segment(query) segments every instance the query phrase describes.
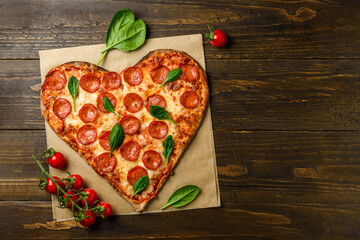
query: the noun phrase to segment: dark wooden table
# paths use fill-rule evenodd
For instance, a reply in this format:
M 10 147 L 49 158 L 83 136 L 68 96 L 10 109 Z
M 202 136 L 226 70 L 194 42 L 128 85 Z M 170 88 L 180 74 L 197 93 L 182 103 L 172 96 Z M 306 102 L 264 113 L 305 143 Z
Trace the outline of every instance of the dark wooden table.
M 308 0 L 304 1 L 252 0 L 228 1 L 224 0 L 190 1 L 159 0 L 99 1 L 50 1 L 0 0 L 0 7 L 0 235 L 0 239 L 66 239 L 75 238 L 98 239 L 283 239 L 360 239 L 360 58 L 360 0 Z M 147 23 L 148 39 L 153 38 L 207 32 L 207 22 L 225 31 L 230 37 L 227 47 L 220 50 L 205 44 L 207 71 L 211 93 L 210 99 L 212 112 L 221 198 L 221 208 L 144 215 L 112 217 L 90 230 L 52 222 L 51 198 L 37 187 L 40 171 L 30 156 L 46 149 L 44 122 L 39 109 L 39 94 L 35 85 L 40 83 L 39 50 L 104 43 L 108 25 L 114 13 L 121 8 L 128 8 Z

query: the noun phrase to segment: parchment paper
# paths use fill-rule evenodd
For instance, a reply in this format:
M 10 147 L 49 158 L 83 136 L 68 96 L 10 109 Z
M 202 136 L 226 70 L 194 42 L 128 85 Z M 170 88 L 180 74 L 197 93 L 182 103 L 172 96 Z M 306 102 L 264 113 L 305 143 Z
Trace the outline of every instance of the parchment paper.
M 150 202 L 142 213 L 161 212 L 160 208 L 167 203 L 168 199 L 175 190 L 187 184 L 197 185 L 200 189 L 200 193 L 196 199 L 192 203 L 180 208 L 174 208 L 170 207 L 162 211 L 169 211 L 202 208 L 215 207 L 220 206 L 220 199 L 216 167 L 215 151 L 214 146 L 210 107 L 208 107 L 204 120 L 190 145 L 181 158 L 174 170 L 174 174 L 170 176 L 160 191 L 156 199 L 151 200 Z M 119 195 L 117 191 L 105 180 L 101 177 L 88 165 L 86 161 L 56 135 L 46 122 L 46 129 L 47 145 L 63 153 L 68 162 L 68 166 L 66 171 L 54 169 L 50 167 L 50 174 L 61 177 L 67 177 L 67 170 L 72 174 L 80 174 L 84 179 L 87 187 L 92 188 L 98 193 L 98 197 L 102 200 L 108 202 L 112 205 L 114 214 L 119 215 L 136 213 L 133 207 Z M 134 51 L 124 52 L 117 50 L 111 50 L 106 57 L 100 66 L 110 71 L 115 71 L 119 73 L 123 69 L 136 64 L 141 59 L 150 51 L 158 49 L 172 49 L 184 51 L 194 58 L 205 70 L 205 60 L 201 34 L 190 35 L 153 39 L 148 39 L 142 47 Z M 43 82 L 47 72 L 52 68 L 70 61 L 84 61 L 96 64 L 101 55 L 100 52 L 105 48 L 105 44 L 93 45 L 59 49 L 40 51 L 40 56 L 41 78 Z M 72 218 L 71 210 L 58 208 L 58 203 L 54 196 L 52 200 L 53 214 L 54 219 L 61 220 L 67 220 Z

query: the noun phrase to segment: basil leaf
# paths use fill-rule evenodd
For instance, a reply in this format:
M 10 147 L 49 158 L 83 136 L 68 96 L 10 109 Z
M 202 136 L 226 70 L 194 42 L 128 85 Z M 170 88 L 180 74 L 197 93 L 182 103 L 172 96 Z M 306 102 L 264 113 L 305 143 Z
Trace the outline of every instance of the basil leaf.
M 106 111 L 113 113 L 117 116 L 119 115 L 115 112 L 115 111 L 113 106 L 110 100 L 106 97 L 104 97 L 103 100 L 103 105 Z
M 166 168 L 168 161 L 168 160 L 172 153 L 173 152 L 174 142 L 172 135 L 168 135 L 165 139 L 162 144 L 164 148 L 163 153 L 162 153 L 166 160 L 165 163 L 165 168 Z
M 110 157 L 111 157 L 114 150 L 121 146 L 122 143 L 124 138 L 124 134 L 122 126 L 120 124 L 116 124 L 112 129 L 109 136 L 109 144 L 111 148 L 111 150 Z
M 135 21 L 134 14 L 128 9 L 120 9 L 114 16 L 109 26 L 107 34 L 106 43 L 106 49 L 102 51 L 102 56 L 97 64 L 99 65 L 110 49 L 116 48 L 122 51 L 128 51 L 136 49 L 144 43 L 146 35 L 146 24 L 140 19 Z
M 148 176 L 144 176 L 142 177 L 141 177 L 134 183 L 133 188 L 133 193 L 130 198 L 144 190 L 147 186 L 149 182 L 149 178 Z
M 75 113 L 76 111 L 75 99 L 78 93 L 79 85 L 79 81 L 75 76 L 71 76 L 69 79 L 68 85 L 68 89 L 73 99 L 74 111 Z
M 188 185 L 183 187 L 182 187 L 175 191 L 170 197 L 167 204 L 162 207 L 161 210 L 169 206 L 178 207 L 184 206 L 185 205 L 191 202 L 195 199 L 198 194 L 200 190 L 199 187 L 192 185 Z
M 175 126 L 176 124 L 169 116 L 169 112 L 162 107 L 157 105 L 152 105 L 154 106 L 150 106 L 149 111 L 150 109 L 150 114 L 154 117 L 160 120 L 166 120 L 164 119 L 171 121 Z
M 182 70 L 178 68 L 174 69 L 173 69 L 167 74 L 166 78 L 160 86 L 159 86 L 160 88 L 164 85 L 169 82 L 172 82 L 176 80 L 181 76 L 182 72 Z

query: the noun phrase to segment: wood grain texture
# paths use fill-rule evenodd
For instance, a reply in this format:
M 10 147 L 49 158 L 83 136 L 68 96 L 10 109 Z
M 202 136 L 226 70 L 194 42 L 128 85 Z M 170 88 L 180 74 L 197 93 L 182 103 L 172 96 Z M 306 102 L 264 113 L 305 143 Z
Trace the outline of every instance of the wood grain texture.
M 8 239 L 48 239 L 59 238 L 59 234 L 66 234 L 72 238 L 91 239 L 160 239 L 164 238 L 169 239 L 285 239 L 357 239 L 358 234 L 357 227 L 360 222 L 359 214 L 360 204 L 333 204 L 330 208 L 317 204 L 238 204 L 231 209 L 212 209 L 141 215 L 112 217 L 98 223 L 97 228 L 89 230 L 76 227 L 63 231 L 55 231 L 44 228 L 44 227 L 29 229 L 29 224 L 40 223 L 45 223 L 51 220 L 51 207 L 50 202 L 0 202 L 0 207 L 5 207 L 3 213 L 10 217 L 1 220 L 0 233 Z M 328 226 L 340 223 L 344 226 L 340 229 Z M 171 231 L 176 226 L 177 231 Z M 56 226 L 52 228 L 56 230 Z
M 342 58 L 359 58 L 360 40 L 360 33 L 356 23 L 360 20 L 358 12 L 360 5 L 359 1 L 340 0 L 302 1 L 281 1 L 275 0 L 265 1 L 261 0 L 251 1 L 242 0 L 238 1 L 181 1 L 181 5 L 175 1 L 150 1 L 107 1 L 103 4 L 99 1 L 68 1 L 64 4 L 58 1 L 22 1 L 4 0 L 0 9 L 0 55 L 2 59 L 22 59 L 31 58 L 38 59 L 38 50 L 104 43 L 108 25 L 116 9 L 128 7 L 135 13 L 136 17 L 147 22 L 148 38 L 162 37 L 207 32 L 207 23 L 224 30 L 230 37 L 229 43 L 223 51 L 219 51 L 211 46 L 207 45 L 205 51 L 207 58 L 306 58 L 327 58 L 331 57 Z
M 212 109 L 213 126 L 215 130 L 317 130 L 359 130 L 360 112 L 360 84 L 358 80 L 360 76 L 360 60 L 285 60 L 241 60 L 207 59 L 207 71 L 210 89 L 210 102 Z M 32 61 L 22 60 L 2 60 L 0 64 L 1 68 L 0 75 L 0 108 L 7 113 L 0 115 L 0 129 L 44 129 L 44 121 L 40 111 L 39 102 L 39 93 L 31 87 L 40 83 L 39 63 L 36 59 Z M 11 104 L 11 108 L 7 107 Z

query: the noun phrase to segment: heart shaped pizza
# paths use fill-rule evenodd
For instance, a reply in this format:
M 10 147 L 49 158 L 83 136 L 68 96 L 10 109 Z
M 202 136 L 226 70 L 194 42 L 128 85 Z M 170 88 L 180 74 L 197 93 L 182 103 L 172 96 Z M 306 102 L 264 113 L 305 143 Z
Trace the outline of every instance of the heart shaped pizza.
M 97 173 L 104 178 L 128 201 L 132 204 L 137 211 L 141 211 L 151 199 L 156 197 L 161 187 L 169 176 L 199 127 L 205 112 L 208 99 L 208 87 L 205 73 L 196 61 L 184 52 L 173 50 L 157 50 L 150 53 L 134 66 L 125 69 L 119 73 L 108 71 L 95 65 L 84 62 L 71 62 L 63 64 L 50 70 L 47 74 L 41 90 L 41 110 L 45 119 L 56 134 L 82 156 Z M 134 191 L 137 181 L 146 175 L 149 179 L 148 184 L 144 190 L 138 193 Z M 119 126 L 120 131 L 113 131 L 115 126 Z M 122 141 L 114 145 L 114 140 Z M 121 140 L 116 134 L 122 134 Z

